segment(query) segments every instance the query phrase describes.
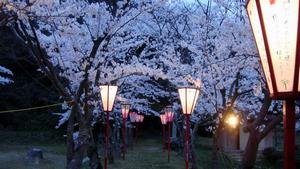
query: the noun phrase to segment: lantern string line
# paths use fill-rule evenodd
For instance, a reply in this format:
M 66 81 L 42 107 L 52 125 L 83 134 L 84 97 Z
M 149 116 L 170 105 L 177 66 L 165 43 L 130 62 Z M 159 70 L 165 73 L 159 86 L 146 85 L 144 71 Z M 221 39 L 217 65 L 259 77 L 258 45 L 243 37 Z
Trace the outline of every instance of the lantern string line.
M 7 113 L 21 112 L 25 111 L 34 110 L 41 109 L 45 108 L 54 107 L 61 105 L 65 103 L 71 103 L 74 101 L 70 101 L 66 102 L 58 103 L 47 105 L 42 106 L 34 107 L 19 109 L 10 110 L 0 111 L 0 114 Z

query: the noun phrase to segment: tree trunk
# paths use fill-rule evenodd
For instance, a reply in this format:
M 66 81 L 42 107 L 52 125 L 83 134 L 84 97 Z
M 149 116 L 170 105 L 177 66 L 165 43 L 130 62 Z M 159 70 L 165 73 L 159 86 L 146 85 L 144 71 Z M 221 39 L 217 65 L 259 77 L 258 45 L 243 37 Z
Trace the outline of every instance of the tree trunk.
M 219 169 L 219 163 L 218 154 L 220 150 L 220 143 L 222 142 L 221 137 L 220 138 L 222 132 L 223 126 L 223 118 L 221 118 L 220 121 L 219 125 L 217 126 L 215 134 L 213 138 L 213 142 L 212 157 L 212 163 L 211 168 L 214 169 Z
M 242 164 L 241 168 L 244 169 L 253 169 L 255 164 L 257 154 L 259 143 L 259 141 L 256 136 L 255 133 L 249 133 L 249 137 L 245 150 L 242 160 Z
M 264 94 L 265 94 L 264 101 L 257 118 L 252 122 L 246 125 L 245 129 L 244 127 L 245 132 L 249 132 L 248 142 L 247 143 L 244 154 L 243 155 L 241 166 L 242 169 L 250 169 L 254 168 L 255 163 L 257 155 L 258 147 L 261 140 L 280 122 L 280 118 L 276 118 L 271 121 L 264 129 L 261 133 L 259 130 L 258 132 L 257 127 L 264 123 L 267 113 L 272 101 L 267 90 L 263 90 Z
M 90 160 L 90 165 L 89 163 L 90 169 L 103 169 L 102 165 L 101 164 L 101 159 L 99 158 L 98 149 L 96 144 L 98 140 L 97 138 L 98 136 L 96 133 L 94 137 L 94 133 L 92 129 L 90 132 L 91 133 L 91 137 L 90 144 L 87 151 L 87 156 L 88 156 Z M 95 130 L 98 131 L 99 133 L 99 130 Z M 95 126 L 97 126 L 96 124 Z
M 74 156 L 69 156 L 68 158 L 67 169 L 80 169 L 82 165 L 82 163 L 85 153 L 87 153 L 90 158 L 90 167 L 93 168 L 98 169 L 101 165 L 98 158 L 97 149 L 96 145 L 94 141 L 93 133 L 91 129 L 91 126 L 92 114 L 89 108 L 88 100 L 90 99 L 89 96 L 89 86 L 87 82 L 87 78 L 85 78 L 85 79 L 80 85 L 76 98 L 75 104 L 72 108 L 72 112 L 74 117 L 79 121 L 79 135 L 76 141 L 75 142 L 73 138 L 74 126 L 74 118 L 72 118 L 68 125 L 68 140 L 68 144 L 72 142 L 73 148 L 69 144 L 67 152 L 71 152 L 73 153 L 71 154 L 68 153 L 67 155 L 73 155 Z M 80 113 L 79 110 L 79 99 L 83 92 L 84 90 L 84 94 L 83 109 L 84 113 Z M 96 160 L 97 161 L 92 161 L 92 160 Z M 70 149 L 72 148 L 72 151 Z
M 212 163 L 211 168 L 214 169 L 218 169 L 218 153 L 219 149 L 218 144 L 218 137 L 216 133 L 213 138 L 213 142 L 212 157 Z M 216 132 L 217 134 L 217 131 Z

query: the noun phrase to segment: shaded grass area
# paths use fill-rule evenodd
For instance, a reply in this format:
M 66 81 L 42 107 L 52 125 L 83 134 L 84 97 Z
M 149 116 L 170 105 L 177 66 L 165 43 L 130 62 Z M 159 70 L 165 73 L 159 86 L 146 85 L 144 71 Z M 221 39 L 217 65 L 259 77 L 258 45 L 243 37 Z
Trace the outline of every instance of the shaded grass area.
M 212 160 L 212 154 L 213 156 L 212 149 L 213 144 L 212 142 L 212 138 L 204 137 L 198 137 L 195 142 L 196 146 L 197 156 L 197 160 L 198 164 L 201 169 L 208 169 L 212 168 L 212 164 L 216 162 L 214 162 Z M 238 163 L 231 158 L 230 155 L 223 153 L 221 153 L 221 152 L 217 154 L 218 160 L 216 166 L 221 169 L 233 169 L 237 168 L 238 164 Z
M 65 156 L 64 154 L 65 150 L 65 146 L 61 144 L 59 145 L 46 145 L 48 146 L 42 145 L 33 144 L 31 145 L 5 145 L 1 144 L 0 147 L 0 169 L 60 169 L 64 168 L 65 164 Z M 39 164 L 32 163 L 26 160 L 26 155 L 27 151 L 31 150 L 33 148 L 38 148 L 42 149 L 44 158 Z
M 167 151 L 163 152 L 162 146 L 161 142 L 159 138 L 155 139 L 151 138 L 153 139 L 147 139 L 139 140 L 139 141 L 133 148 L 129 147 L 128 147 L 125 161 L 121 160 L 121 159 L 116 161 L 115 164 L 110 164 L 109 167 L 111 169 L 182 169 L 185 165 L 183 157 L 173 151 L 171 152 L 171 156 L 170 163 L 167 162 Z
M 6 133 L 3 136 L 1 131 L 0 134 L 1 139 L 0 146 L 0 169 L 61 169 L 65 168 L 65 156 L 66 146 L 64 142 L 58 141 L 54 137 L 61 137 L 61 135 L 51 136 L 45 136 L 48 134 L 36 134 L 32 133 L 26 136 L 26 133 L 13 133 L 13 135 Z M 182 169 L 185 165 L 183 155 L 179 152 L 171 151 L 171 162 L 167 163 L 167 151 L 163 153 L 161 137 L 154 137 L 140 138 L 133 148 L 128 147 L 125 162 L 121 159 L 115 159 L 115 164 L 109 164 L 109 169 Z M 196 141 L 196 145 L 197 161 L 200 169 L 210 169 L 212 165 L 212 138 L 199 137 Z M 230 169 L 237 168 L 239 164 L 228 155 L 224 153 L 220 153 L 218 156 L 218 165 L 220 169 Z M 45 159 L 39 164 L 33 164 L 28 162 L 25 158 L 28 151 L 33 148 L 39 148 L 43 150 L 44 156 Z M 276 161 L 270 161 L 262 158 L 257 160 L 255 169 L 278 169 L 282 168 L 282 161 L 278 160 Z M 296 143 L 300 145 L 300 137 L 298 133 Z M 300 155 L 297 156 L 297 161 L 300 162 Z M 87 169 L 87 164 L 82 168 Z M 42 136 L 42 140 L 38 138 Z M 103 155 L 100 151 L 99 154 Z M 99 146 L 100 149 L 103 146 Z
M 65 168 L 65 155 L 66 147 L 60 134 L 55 132 L 21 132 L 1 131 L 0 134 L 1 141 L 0 144 L 0 169 L 61 169 Z M 44 159 L 38 164 L 30 162 L 26 160 L 26 156 L 27 152 L 34 148 L 38 148 L 42 150 Z

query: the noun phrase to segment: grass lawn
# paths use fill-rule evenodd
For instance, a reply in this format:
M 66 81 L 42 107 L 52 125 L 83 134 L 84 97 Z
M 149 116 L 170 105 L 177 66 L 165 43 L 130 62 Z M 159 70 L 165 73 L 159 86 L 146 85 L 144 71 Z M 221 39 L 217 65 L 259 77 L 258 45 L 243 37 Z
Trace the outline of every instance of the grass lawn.
M 31 145 L 5 145 L 1 144 L 0 147 L 0 169 L 63 169 L 65 165 L 64 145 L 43 145 L 39 144 L 39 145 L 35 144 Z M 43 150 L 43 152 L 44 160 L 39 164 L 34 164 L 30 163 L 25 159 L 27 151 L 31 150 L 33 148 L 39 148 Z
M 126 155 L 126 159 L 125 161 L 121 160 L 117 160 L 114 164 L 109 164 L 109 169 L 182 169 L 185 165 L 183 157 L 176 154 L 178 153 L 174 152 L 171 152 L 171 156 L 170 163 L 167 162 L 167 151 L 163 153 L 161 141 L 158 137 L 158 139 L 147 139 L 139 140 L 139 141 L 132 149 L 129 147 Z
M 65 168 L 65 153 L 66 147 L 64 143 L 54 142 L 52 143 L 48 141 L 47 143 L 33 140 L 30 143 L 29 139 L 24 139 L 28 141 L 22 142 L 22 138 L 14 138 L 14 142 L 9 138 L 1 137 L 0 150 L 0 169 L 61 169 Z M 176 152 L 171 152 L 171 162 L 167 163 L 167 152 L 163 153 L 161 139 L 160 137 L 151 137 L 147 138 L 139 139 L 138 143 L 134 145 L 133 149 L 128 147 L 125 162 L 121 159 L 116 159 L 114 164 L 109 164 L 108 169 L 183 169 L 185 165 L 183 157 Z M 200 169 L 210 169 L 212 162 L 211 158 L 212 156 L 212 138 L 207 138 L 199 137 L 196 142 L 197 154 L 197 160 Z M 33 148 L 39 148 L 43 150 L 44 160 L 39 164 L 32 164 L 26 161 L 25 157 L 27 152 Z M 225 154 L 220 154 L 218 164 L 219 162 L 220 169 L 233 169 L 238 167 L 238 163 Z M 256 165 L 256 169 L 280 169 L 282 164 L 280 161 L 274 162 L 270 162 L 260 159 Z M 298 146 L 300 142 L 300 138 L 298 134 L 297 142 Z M 85 169 L 88 167 L 82 167 Z M 298 157 L 297 161 L 299 161 Z

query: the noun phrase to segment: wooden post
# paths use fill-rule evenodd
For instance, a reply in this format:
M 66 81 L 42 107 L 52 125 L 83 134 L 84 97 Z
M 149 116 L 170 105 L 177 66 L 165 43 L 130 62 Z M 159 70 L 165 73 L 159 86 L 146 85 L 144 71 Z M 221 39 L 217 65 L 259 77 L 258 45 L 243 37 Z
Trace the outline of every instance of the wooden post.
M 126 139 L 125 141 L 126 137 L 126 120 L 127 119 L 123 118 L 123 151 L 122 149 L 123 153 L 123 160 L 125 160 L 126 146 Z
M 284 169 L 296 169 L 295 156 L 295 111 L 295 105 L 294 100 L 287 100 L 285 101 L 284 102 L 283 108 L 283 112 L 284 132 Z
M 168 122 L 168 162 L 170 162 L 170 134 L 171 122 Z
M 190 135 L 189 137 L 190 133 L 189 135 L 190 125 L 189 116 L 190 115 L 186 114 L 186 127 L 185 142 L 186 151 L 185 154 L 186 152 L 185 161 L 186 165 L 186 169 L 189 169 L 189 139 Z
M 104 165 L 104 169 L 107 169 L 108 153 L 108 134 L 109 130 L 108 132 L 109 126 L 109 114 L 107 111 L 106 115 L 107 113 L 106 120 L 106 125 L 105 140 L 105 154 Z
M 165 145 L 165 126 L 166 125 L 162 124 L 163 136 L 163 151 L 164 153 L 166 148 Z

